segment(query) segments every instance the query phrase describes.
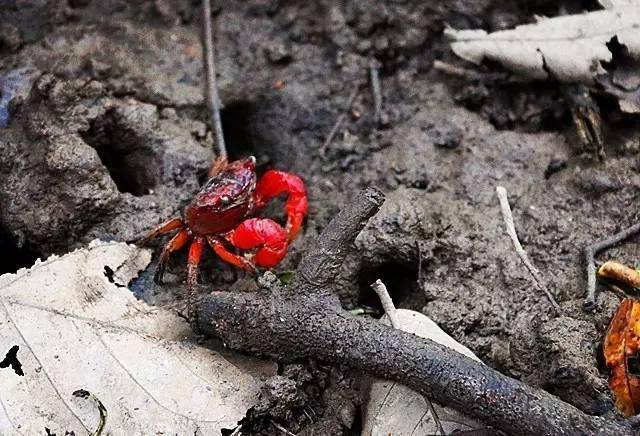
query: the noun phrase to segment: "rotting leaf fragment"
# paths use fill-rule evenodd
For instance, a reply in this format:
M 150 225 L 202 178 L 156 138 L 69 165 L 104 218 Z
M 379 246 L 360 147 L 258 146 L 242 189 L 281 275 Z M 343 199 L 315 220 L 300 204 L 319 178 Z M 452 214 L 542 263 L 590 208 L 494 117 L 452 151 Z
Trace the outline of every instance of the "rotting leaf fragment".
M 625 416 L 631 416 L 640 412 L 640 373 L 639 369 L 640 357 L 640 302 L 630 298 L 624 298 L 610 323 L 603 345 L 603 351 L 606 365 L 611 371 L 609 386 L 614 395 L 616 407 Z M 640 283 L 640 272 L 616 262 L 606 262 L 598 271 L 598 277 L 605 278 L 629 287 L 637 288 Z

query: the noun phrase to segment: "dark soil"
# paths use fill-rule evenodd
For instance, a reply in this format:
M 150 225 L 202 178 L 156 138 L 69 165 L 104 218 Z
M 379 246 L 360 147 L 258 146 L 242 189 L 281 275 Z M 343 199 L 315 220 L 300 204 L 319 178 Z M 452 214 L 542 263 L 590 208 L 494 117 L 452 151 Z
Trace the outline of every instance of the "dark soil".
M 601 163 L 581 149 L 557 83 L 504 83 L 496 66 L 479 68 L 492 79 L 469 82 L 444 75 L 431 68 L 434 58 L 462 65 L 449 51 L 442 34 L 445 25 L 493 30 L 532 20 L 533 14 L 557 14 L 557 2 L 441 1 L 335 1 L 254 0 L 217 3 L 216 12 L 218 72 L 225 134 L 232 158 L 255 154 L 262 170 L 271 167 L 292 171 L 306 179 L 311 206 L 305 229 L 276 273 L 294 270 L 306 246 L 360 188 L 373 184 L 384 190 L 389 199 L 356 242 L 357 254 L 350 255 L 334 288 L 347 308 L 379 305 L 367 285 L 381 277 L 399 306 L 424 312 L 489 365 L 557 395 L 591 414 L 612 413 L 612 400 L 597 361 L 598 346 L 618 300 L 611 292 L 601 292 L 595 314 L 582 311 L 585 281 L 581 250 L 588 244 L 635 222 L 640 179 L 638 129 L 614 116 L 605 116 L 607 159 Z M 0 272 L 12 272 L 52 253 L 62 253 L 96 239 L 134 240 L 167 218 L 178 215 L 202 184 L 213 155 L 212 131 L 203 97 L 199 1 L 0 0 L 0 127 L 0 180 Z M 313 362 L 284 365 L 277 378 L 266 384 L 264 398 L 248 415 L 244 424 L 254 434 L 276 434 L 273 421 L 298 434 L 359 434 L 359 374 Z M 536 289 L 505 234 L 495 192 L 497 184 L 507 187 L 521 241 L 563 308 L 563 316 L 554 318 L 546 300 Z M 184 255 L 176 255 L 165 277 L 166 286 L 153 285 L 151 269 L 132 285 L 138 294 L 152 303 L 183 307 L 183 294 L 169 289 L 180 289 L 185 278 Z M 213 287 L 248 289 L 255 280 L 208 255 L 200 275 L 203 292 Z M 368 68 L 370 56 L 379 61 L 384 104 L 380 124 L 374 120 Z M 361 87 L 348 118 L 323 156 L 321 146 L 355 87 Z M 632 242 L 601 255 L 634 265 L 640 258 L 640 250 Z M 565 2 L 565 12 L 593 7 L 593 2 Z M 268 210 L 279 217 L 281 203 Z

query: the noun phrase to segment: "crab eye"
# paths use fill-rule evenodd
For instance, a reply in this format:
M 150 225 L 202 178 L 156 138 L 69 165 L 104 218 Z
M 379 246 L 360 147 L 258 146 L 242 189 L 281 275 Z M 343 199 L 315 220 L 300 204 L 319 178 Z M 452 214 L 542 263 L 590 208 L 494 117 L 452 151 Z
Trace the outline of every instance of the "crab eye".
M 225 195 L 225 196 L 220 197 L 220 201 L 221 205 L 228 205 L 231 201 L 230 197 Z
M 256 160 L 255 156 L 249 156 L 248 159 L 254 166 L 256 164 Z

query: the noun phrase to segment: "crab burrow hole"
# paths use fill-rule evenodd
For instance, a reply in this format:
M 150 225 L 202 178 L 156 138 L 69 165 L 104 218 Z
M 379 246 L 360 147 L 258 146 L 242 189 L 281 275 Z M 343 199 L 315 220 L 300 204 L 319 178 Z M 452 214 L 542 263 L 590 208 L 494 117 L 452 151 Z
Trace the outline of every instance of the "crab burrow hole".
M 258 96 L 254 99 L 242 99 L 226 102 L 221 112 L 221 121 L 227 150 L 231 160 L 241 159 L 252 155 L 255 156 L 259 167 L 277 167 L 283 170 L 292 170 L 297 158 L 295 139 L 295 115 L 300 109 L 285 96 L 269 94 Z
M 416 266 L 401 263 L 389 262 L 381 265 L 370 267 L 363 267 L 358 276 L 358 286 L 359 290 L 357 306 L 362 308 L 365 307 L 372 308 L 381 315 L 383 314 L 382 306 L 378 297 L 371 287 L 372 283 L 379 279 L 384 283 L 396 308 L 402 308 L 416 310 L 420 310 L 427 302 L 418 280 L 418 272 Z
M 149 139 L 143 134 L 131 129 L 119 122 L 117 114 L 113 110 L 108 112 L 103 116 L 94 120 L 87 131 L 82 133 L 82 137 L 85 142 L 96 150 L 103 164 L 107 169 L 112 179 L 121 193 L 129 193 L 135 196 L 142 196 L 148 194 L 157 184 L 160 179 L 161 165 L 161 160 L 152 146 Z

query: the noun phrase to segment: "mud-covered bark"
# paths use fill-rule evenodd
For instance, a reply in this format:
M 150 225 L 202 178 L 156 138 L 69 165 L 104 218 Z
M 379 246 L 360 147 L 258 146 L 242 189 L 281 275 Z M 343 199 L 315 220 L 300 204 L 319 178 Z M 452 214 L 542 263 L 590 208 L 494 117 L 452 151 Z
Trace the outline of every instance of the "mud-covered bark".
M 313 296 L 293 295 L 244 294 L 222 292 L 213 294 L 202 303 L 199 317 L 202 332 L 222 338 L 229 347 L 285 361 L 306 358 L 313 358 L 348 365 L 379 377 L 398 381 L 428 396 L 436 402 L 456 408 L 493 426 L 514 435 L 583 435 L 587 434 L 614 435 L 634 434 L 631 428 L 622 423 L 588 415 L 544 391 L 532 388 L 432 341 L 391 328 L 371 320 L 354 317 L 331 304 L 332 300 L 323 300 Z
M 460 410 L 506 432 L 520 435 L 617 434 L 633 434 L 632 428 L 625 423 L 588 415 L 544 391 L 532 388 L 432 341 L 390 328 L 368 319 L 354 317 L 341 309 L 337 299 L 329 290 L 331 279 L 357 233 L 382 204 L 383 196 L 378 191 L 369 189 L 364 191 L 337 215 L 301 264 L 297 277 L 288 288 L 283 288 L 275 279 L 262 281 L 263 292 L 257 293 L 214 292 L 201 302 L 198 315 L 199 329 L 204 333 L 221 338 L 231 348 L 274 358 L 282 361 L 311 358 L 348 365 L 376 376 L 398 381 L 413 388 L 440 403 Z
M 300 292 L 311 292 L 327 288 L 337 273 L 350 247 L 358 234 L 364 227 L 366 223 L 379 209 L 384 201 L 384 195 L 376 189 L 369 188 L 356 197 L 350 207 L 342 209 L 338 214 L 327 226 L 323 231 L 322 236 L 304 257 L 292 282 L 292 287 Z

